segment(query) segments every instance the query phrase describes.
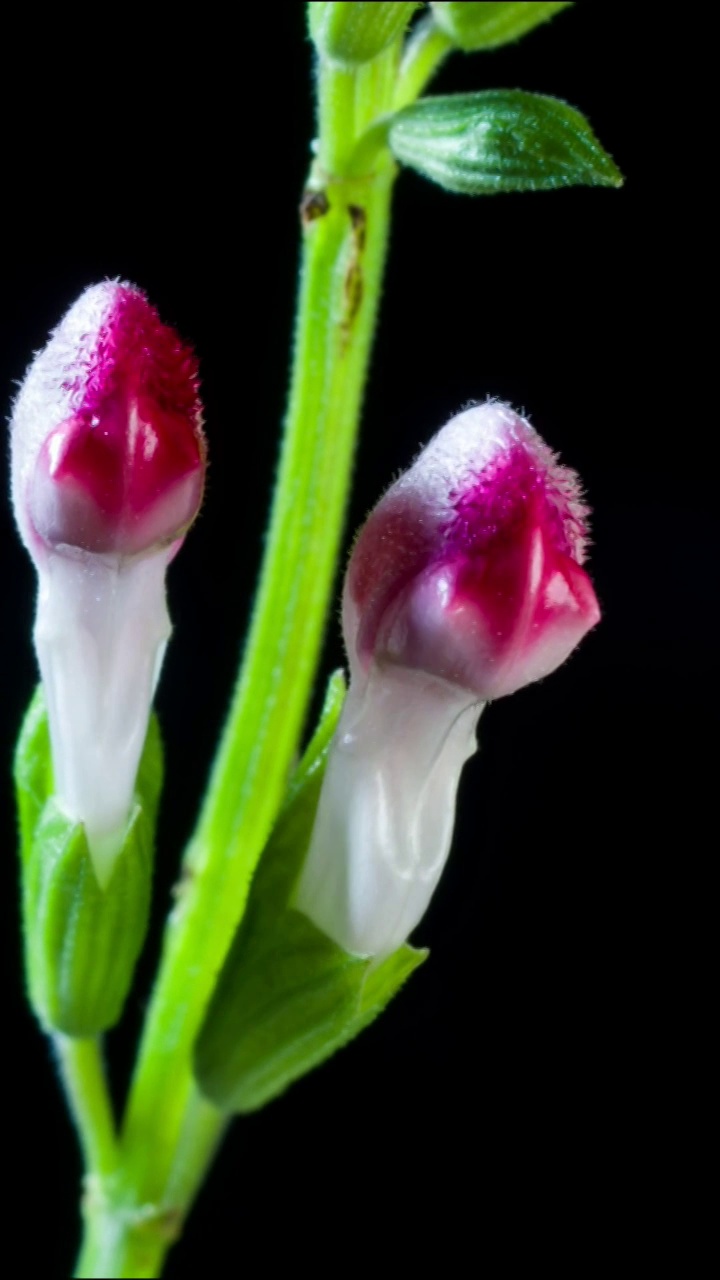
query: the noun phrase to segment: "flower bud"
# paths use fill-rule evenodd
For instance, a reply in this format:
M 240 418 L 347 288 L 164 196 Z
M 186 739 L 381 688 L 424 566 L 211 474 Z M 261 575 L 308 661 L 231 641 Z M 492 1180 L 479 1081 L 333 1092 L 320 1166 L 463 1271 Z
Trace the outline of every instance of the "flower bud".
M 205 449 L 196 360 L 136 287 L 125 283 L 107 282 L 88 288 L 74 304 L 31 365 L 16 400 L 11 421 L 13 502 L 21 536 L 37 568 L 39 580 L 35 641 L 48 706 L 57 802 L 70 820 L 83 822 L 98 878 L 107 881 L 132 812 L 135 777 L 146 734 L 150 706 L 170 629 L 165 600 L 165 571 L 200 507 L 205 473 Z
M 458 47 L 466 52 L 493 49 L 519 39 L 539 25 L 547 21 L 568 6 L 567 0 L 559 3 L 545 2 L 498 3 L 478 2 L 474 0 L 431 0 L 433 15 L 438 26 Z
M 372 0 L 368 2 L 364 0 L 311 0 L 307 7 L 310 34 L 321 56 L 346 67 L 357 67 L 377 57 L 386 47 L 403 34 L 418 6 L 417 0 L 388 0 Z
M 462 764 L 475 749 L 475 727 L 484 705 L 552 672 L 599 619 L 598 601 L 582 565 L 587 537 L 587 515 L 576 474 L 561 465 L 527 421 L 502 404 L 491 401 L 458 414 L 436 436 L 380 501 L 360 532 L 346 573 L 342 624 L 352 679 L 329 759 L 309 853 L 296 890 L 296 906 L 340 945 L 357 954 L 386 954 L 400 945 L 424 913 L 448 855 L 452 832 L 456 791 Z

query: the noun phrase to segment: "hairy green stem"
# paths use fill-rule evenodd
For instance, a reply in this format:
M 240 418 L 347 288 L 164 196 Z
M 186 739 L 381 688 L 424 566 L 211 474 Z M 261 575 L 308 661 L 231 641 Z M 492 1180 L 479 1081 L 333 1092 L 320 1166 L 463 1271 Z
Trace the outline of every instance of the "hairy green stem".
M 161 974 L 150 1009 L 124 1136 L 124 1158 L 138 1176 L 146 1161 L 146 1134 L 153 1131 L 153 1182 L 144 1193 L 154 1199 L 164 1184 L 191 1085 L 190 1048 L 242 910 L 252 870 L 266 842 L 284 792 L 307 710 L 338 554 L 355 433 L 382 265 L 392 170 L 387 171 L 348 189 L 328 189 L 329 209 L 309 224 L 301 292 L 296 375 L 264 572 L 241 679 L 201 819 L 185 865 L 185 879 L 167 931 Z
M 370 63 L 352 71 L 321 65 L 318 78 L 319 140 L 307 190 L 302 200 L 303 251 L 289 407 L 260 582 L 241 670 L 198 824 L 185 856 L 176 904 L 168 921 L 160 969 L 148 1012 L 118 1151 L 108 1146 L 100 1163 L 92 1125 L 83 1139 L 91 1177 L 85 1202 L 86 1234 L 76 1274 L 81 1277 L 157 1277 L 221 1140 L 228 1119 L 199 1095 L 192 1073 L 193 1046 L 219 972 L 244 909 L 250 880 L 281 804 L 304 725 L 337 567 L 358 423 L 378 309 L 387 245 L 395 167 L 377 122 L 419 93 L 447 52 L 449 41 L 426 23 L 410 45 L 399 77 L 400 40 Z
M 406 46 L 393 99 L 393 106 L 396 111 L 412 103 L 418 98 L 453 48 L 452 40 L 437 26 L 431 13 L 418 23 Z
M 186 855 L 177 902 L 168 923 L 160 971 L 149 1008 L 123 1130 L 118 1177 L 88 1213 L 88 1232 L 77 1275 L 123 1277 L 158 1276 L 165 1252 L 177 1233 L 220 1139 L 226 1118 L 199 1098 L 192 1076 L 192 1047 L 216 979 L 243 910 L 251 876 L 281 803 L 307 713 L 339 554 L 360 409 L 377 314 L 386 249 L 395 168 L 387 152 L 378 156 L 372 172 L 348 180 L 341 171 L 355 144 L 357 119 L 364 127 L 374 112 L 387 110 L 399 48 L 378 67 L 353 73 L 320 70 L 320 133 L 318 157 L 302 206 L 304 244 L 290 401 L 260 584 L 241 672 L 198 825 Z

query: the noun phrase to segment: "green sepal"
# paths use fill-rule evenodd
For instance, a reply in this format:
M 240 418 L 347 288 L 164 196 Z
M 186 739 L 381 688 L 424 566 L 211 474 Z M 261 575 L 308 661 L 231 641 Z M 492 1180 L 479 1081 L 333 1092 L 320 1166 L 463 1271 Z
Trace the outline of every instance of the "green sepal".
M 120 1017 L 145 936 L 149 914 L 155 822 L 162 783 L 162 747 L 157 719 L 151 719 L 136 782 L 136 807 L 107 885 L 100 888 L 82 825 L 69 820 L 55 803 L 48 722 L 41 688 L 34 696 L 22 727 L 15 758 L 15 778 L 19 815 L 25 957 L 30 1001 L 43 1026 L 76 1037 L 90 1037 L 110 1028 Z
M 554 3 L 515 2 L 497 3 L 474 2 L 474 0 L 431 0 L 431 5 L 437 25 L 453 42 L 457 47 L 466 52 L 491 49 L 518 40 L 537 26 L 553 18 L 557 13 L 570 6 L 571 0 Z
M 257 1110 L 352 1039 L 376 1017 L 428 953 L 404 946 L 380 963 L 347 954 L 288 904 L 309 843 L 329 746 L 346 691 L 340 672 L 331 681 L 319 726 L 294 776 L 286 802 L 258 868 L 243 920 L 224 966 L 195 1047 L 195 1074 L 202 1092 L 222 1110 L 245 1112 Z
M 312 0 L 308 5 L 308 18 L 311 37 L 321 55 L 331 61 L 348 67 L 360 65 L 373 59 L 404 32 L 414 12 L 419 6 L 417 2 L 354 0 Z
M 476 195 L 559 188 L 574 185 L 622 185 L 622 176 L 610 156 L 602 147 L 584 116 L 560 99 L 515 90 L 491 90 L 473 93 L 425 98 L 397 113 L 389 123 L 389 144 L 397 159 L 447 190 L 458 193 Z

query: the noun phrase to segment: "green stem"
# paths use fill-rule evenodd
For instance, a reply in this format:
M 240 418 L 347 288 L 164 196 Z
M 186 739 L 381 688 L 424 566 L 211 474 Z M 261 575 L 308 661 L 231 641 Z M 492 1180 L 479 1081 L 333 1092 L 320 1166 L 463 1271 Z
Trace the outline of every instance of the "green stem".
M 158 1203 L 141 1203 L 128 1186 L 122 1169 L 114 1182 L 104 1184 L 91 1181 L 84 1205 L 87 1230 L 75 1272 L 76 1278 L 123 1277 L 131 1278 L 159 1276 L 168 1251 L 181 1232 L 184 1215 L 196 1196 L 223 1135 L 226 1120 L 195 1091 L 188 1102 L 172 1168 L 162 1197 Z
M 303 725 L 322 638 L 341 535 L 356 428 L 383 265 L 392 171 L 388 166 L 375 180 L 328 189 L 329 210 L 308 226 L 300 299 L 300 322 L 288 426 L 261 583 L 242 674 L 197 831 L 186 861 L 184 886 L 168 926 L 161 973 L 149 1011 L 124 1136 L 124 1159 L 134 1178 L 142 1178 L 144 1196 L 155 1199 L 164 1187 L 191 1087 L 191 1049 L 219 969 L 241 915 L 252 870 L 266 842 L 282 798 Z M 152 1169 L 146 1162 L 148 1132 L 153 1134 Z
M 174 1237 L 157 1230 L 155 1219 L 143 1222 L 140 1213 L 134 1221 L 114 1206 L 111 1212 L 107 1206 L 99 1201 L 86 1207 L 87 1229 L 74 1274 L 77 1280 L 99 1280 L 103 1278 L 126 1277 L 130 1280 L 143 1280 L 160 1275 L 163 1261 Z
M 168 1206 L 181 1206 L 185 1208 L 193 1202 L 224 1136 L 231 1117 L 220 1113 L 194 1088 L 188 1100 L 174 1158 L 165 1189 L 165 1201 Z
M 450 38 L 436 26 L 432 14 L 428 14 L 416 27 L 408 42 L 401 66 L 393 101 L 394 110 L 398 110 L 416 100 L 424 90 L 454 46 Z
M 329 66 L 321 68 L 318 81 L 318 115 L 321 122 L 320 135 L 318 141 L 318 159 L 326 173 L 343 173 L 348 148 L 352 145 L 355 134 L 355 106 L 356 72 Z
M 63 1084 L 80 1141 L 87 1173 L 97 1178 L 107 1177 L 113 1173 L 117 1164 L 117 1146 L 114 1121 L 99 1041 L 95 1039 L 76 1039 L 58 1033 L 53 1038 Z
M 353 150 L 355 113 L 368 118 L 370 86 L 363 97 L 361 71 L 350 87 L 347 73 L 321 72 L 321 143 L 311 199 L 304 202 L 304 244 L 290 403 L 260 583 L 240 677 L 195 834 L 188 849 L 178 901 L 167 926 L 161 967 L 147 1017 L 121 1143 L 121 1168 L 111 1201 L 92 1210 L 78 1274 L 119 1277 L 158 1275 L 164 1253 L 191 1202 L 219 1140 L 226 1119 L 199 1099 L 192 1079 L 192 1050 L 209 997 L 243 910 L 250 878 L 278 813 L 305 720 L 336 571 L 361 402 L 376 321 L 386 250 L 394 166 L 387 152 L 377 160 L 374 172 L 360 178 L 318 177 L 330 159 L 339 164 Z M 387 109 L 387 95 L 374 109 Z

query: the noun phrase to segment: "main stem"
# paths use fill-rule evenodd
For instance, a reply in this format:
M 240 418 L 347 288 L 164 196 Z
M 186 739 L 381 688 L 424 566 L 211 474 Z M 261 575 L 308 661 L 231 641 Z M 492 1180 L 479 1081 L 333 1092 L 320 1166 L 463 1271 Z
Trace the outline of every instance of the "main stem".
M 366 176 L 347 181 L 337 176 L 351 148 L 358 115 L 364 128 L 369 94 L 362 95 L 362 70 L 351 84 L 346 73 L 322 72 L 320 168 L 314 172 L 302 206 L 304 243 L 290 402 L 260 585 L 241 673 L 198 826 L 188 850 L 178 902 L 167 925 L 161 968 L 148 1012 L 122 1138 L 118 1174 L 87 1209 L 88 1232 L 76 1273 L 83 1277 L 155 1277 L 206 1172 L 226 1119 L 198 1096 L 192 1077 L 192 1050 L 212 989 L 243 910 L 251 874 L 266 842 L 283 796 L 305 718 L 336 570 L 361 403 L 377 315 L 386 250 L 394 166 L 385 152 Z M 372 92 L 381 110 L 387 104 L 391 66 L 390 57 L 373 70 Z

